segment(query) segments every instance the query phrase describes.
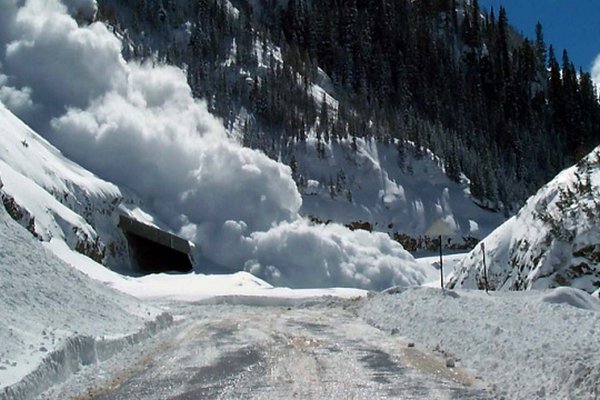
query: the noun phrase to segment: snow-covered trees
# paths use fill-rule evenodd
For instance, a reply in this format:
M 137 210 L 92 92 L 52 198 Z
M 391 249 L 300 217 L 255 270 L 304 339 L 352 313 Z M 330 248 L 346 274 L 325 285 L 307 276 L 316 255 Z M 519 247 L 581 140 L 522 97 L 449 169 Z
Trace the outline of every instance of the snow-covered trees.
M 560 64 L 553 48 L 545 44 L 542 26 L 538 23 L 534 40 L 526 40 L 510 28 L 507 9 L 499 8 L 497 16 L 480 8 L 478 2 L 389 0 L 333 2 L 324 0 L 277 2 L 234 2 L 235 10 L 221 1 L 180 2 L 170 8 L 155 0 L 138 1 L 135 7 L 106 0 L 100 2 L 99 16 L 125 28 L 135 45 L 133 57 L 146 57 L 151 49 L 175 63 L 187 67 L 189 81 L 196 95 L 208 99 L 211 109 L 231 127 L 244 115 L 245 143 L 277 158 L 289 140 L 302 140 L 315 129 L 324 140 L 346 136 L 409 139 L 445 158 L 448 172 L 455 180 L 462 171 L 476 184 L 472 192 L 499 205 L 520 202 L 562 168 L 581 157 L 600 140 L 600 105 L 589 73 L 577 73 L 565 51 Z M 331 78 L 338 111 L 323 101 L 322 93 L 313 93 L 314 86 L 320 84 L 318 67 Z M 184 35 L 175 34 L 188 29 L 189 39 Z M 161 21 L 159 10 L 167 14 Z

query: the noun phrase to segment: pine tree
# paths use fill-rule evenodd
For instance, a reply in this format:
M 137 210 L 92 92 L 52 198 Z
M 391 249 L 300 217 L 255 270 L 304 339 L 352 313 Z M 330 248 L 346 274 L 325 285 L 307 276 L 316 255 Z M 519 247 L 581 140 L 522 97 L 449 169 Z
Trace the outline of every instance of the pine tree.
M 547 59 L 547 47 L 544 39 L 543 28 L 541 22 L 537 22 L 535 29 L 536 38 L 535 43 L 536 52 L 537 70 L 540 72 L 545 72 L 545 67 Z

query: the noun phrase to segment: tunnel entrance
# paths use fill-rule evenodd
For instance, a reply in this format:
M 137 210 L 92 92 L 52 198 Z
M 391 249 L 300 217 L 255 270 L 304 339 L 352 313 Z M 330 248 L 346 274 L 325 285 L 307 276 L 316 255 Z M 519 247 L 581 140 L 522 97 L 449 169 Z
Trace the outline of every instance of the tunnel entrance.
M 120 217 L 119 226 L 125 235 L 128 245 L 130 257 L 130 261 L 133 267 L 138 268 L 140 272 L 149 273 L 169 272 L 173 271 L 180 272 L 188 272 L 192 270 L 192 264 L 190 256 L 191 250 L 189 242 L 184 239 L 149 225 L 144 224 L 127 216 L 121 215 Z

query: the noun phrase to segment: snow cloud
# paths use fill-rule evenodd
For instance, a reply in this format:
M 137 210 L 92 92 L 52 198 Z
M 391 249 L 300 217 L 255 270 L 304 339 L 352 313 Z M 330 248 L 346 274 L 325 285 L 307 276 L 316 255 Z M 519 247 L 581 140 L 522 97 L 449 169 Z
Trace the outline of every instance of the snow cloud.
M 87 107 L 90 100 L 102 95 L 113 88 L 125 87 L 127 83 L 126 63 L 121 56 L 121 42 L 100 23 L 96 23 L 80 28 L 77 23 L 68 13 L 67 7 L 56 0 L 29 0 L 14 14 L 13 36 L 7 44 L 4 65 L 5 73 L 12 78 L 15 87 L 27 86 L 33 90 L 33 101 L 43 106 L 44 114 L 40 115 L 40 121 L 34 121 L 33 125 L 38 129 L 45 130 L 43 124 L 48 118 L 64 112 L 66 106 Z
M 395 284 L 418 284 L 422 277 L 412 257 L 385 235 L 351 231 L 341 226 L 311 226 L 297 215 L 302 203 L 289 167 L 272 160 L 260 152 L 245 148 L 228 138 L 221 122 L 209 113 L 204 102 L 193 99 L 184 71 L 170 66 L 126 62 L 121 55 L 122 43 L 103 23 L 80 24 L 73 18 L 96 13 L 96 2 L 91 0 L 73 0 L 62 3 L 58 0 L 0 0 L 0 19 L 9 25 L 0 25 L 0 36 L 6 49 L 0 60 L 3 66 L 0 82 L 0 99 L 12 110 L 37 108 L 26 120 L 71 158 L 106 179 L 132 189 L 172 228 L 196 243 L 204 255 L 214 261 L 235 270 L 245 269 L 274 283 L 298 287 L 349 286 L 378 289 Z
M 591 72 L 592 78 L 596 85 L 599 89 L 600 91 L 600 53 L 596 58 L 593 64 Z
M 359 230 L 352 232 L 340 225 L 310 226 L 304 221 L 297 221 L 290 224 L 283 224 L 266 232 L 256 232 L 251 235 L 250 240 L 254 247 L 253 256 L 245 265 L 246 270 L 277 285 L 303 287 L 336 286 L 356 286 L 366 288 L 385 288 L 392 285 L 409 286 L 414 285 L 423 279 L 422 273 L 409 254 L 398 244 L 382 233 L 371 233 Z
M 18 89 L 8 85 L 9 78 L 0 72 L 0 102 L 4 104 L 17 115 L 24 116 L 34 110 L 33 102 L 31 98 L 32 90 L 27 87 Z M 0 70 L 1 72 L 1 64 L 0 66 Z

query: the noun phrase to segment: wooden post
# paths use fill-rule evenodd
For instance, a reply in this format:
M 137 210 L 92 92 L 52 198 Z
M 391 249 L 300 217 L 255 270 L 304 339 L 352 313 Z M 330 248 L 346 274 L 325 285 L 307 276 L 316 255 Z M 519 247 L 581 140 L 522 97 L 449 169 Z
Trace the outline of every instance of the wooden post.
M 481 249 L 483 256 L 483 268 L 485 287 L 486 293 L 488 293 L 489 288 L 488 281 L 487 270 L 485 252 L 485 245 L 482 241 L 481 245 Z
M 440 270 L 441 286 L 442 290 L 444 289 L 444 285 L 443 268 L 443 261 L 442 242 L 442 235 L 439 235 L 439 239 L 440 245 L 439 249 L 440 255 Z

